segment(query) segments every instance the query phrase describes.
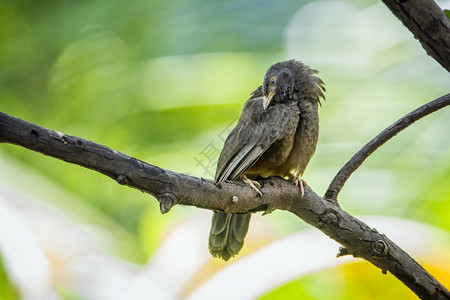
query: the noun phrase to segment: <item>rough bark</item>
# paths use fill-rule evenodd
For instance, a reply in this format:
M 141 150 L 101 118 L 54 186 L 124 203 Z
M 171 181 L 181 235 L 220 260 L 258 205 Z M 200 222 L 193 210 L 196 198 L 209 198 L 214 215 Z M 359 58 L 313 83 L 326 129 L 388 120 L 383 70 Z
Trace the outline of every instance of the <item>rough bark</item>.
M 99 144 L 73 136 L 50 130 L 0 112 L 0 141 L 14 144 L 72 163 L 103 173 L 120 183 L 151 194 L 158 199 L 162 213 L 166 213 L 176 204 L 189 205 L 207 209 L 237 213 L 263 211 L 268 213 L 276 209 L 289 211 L 320 230 L 343 246 L 338 256 L 348 254 L 365 259 L 379 268 L 385 273 L 389 271 L 423 299 L 450 299 L 450 292 L 443 286 L 420 265 L 392 241 L 366 224 L 342 210 L 335 201 L 322 198 L 306 186 L 304 198 L 300 198 L 299 189 L 289 182 L 281 179 L 272 178 L 261 181 L 263 197 L 257 197 L 255 192 L 241 182 L 226 182 L 216 183 L 210 180 L 180 174 L 151 165 Z
M 308 223 L 317 228 L 342 245 L 338 256 L 350 254 L 365 259 L 381 269 L 385 274 L 388 270 L 423 299 L 450 299 L 450 292 L 444 287 L 403 250 L 385 236 L 342 210 L 335 199 L 348 178 L 370 154 L 396 134 L 423 116 L 449 104 L 450 96 L 448 94 L 425 105 L 401 119 L 381 133 L 359 151 L 341 170 L 330 185 L 325 198 L 320 197 L 307 186 L 304 197 L 300 199 L 298 188 L 281 179 L 268 179 L 261 181 L 263 197 L 256 197 L 255 193 L 240 182 L 226 182 L 218 183 L 173 172 L 151 165 L 104 146 L 73 136 L 50 130 L 0 112 L 0 142 L 12 143 L 104 174 L 123 184 L 151 194 L 157 198 L 160 203 L 161 212 L 166 213 L 176 204 L 189 205 L 212 210 L 219 210 L 229 212 L 249 212 L 264 211 L 268 213 L 276 209 L 290 211 Z M 426 52 L 450 72 L 450 21 L 433 0 L 382 0 L 388 7 L 414 35 L 422 45 Z
M 450 20 L 436 3 L 432 0 L 382 0 L 383 2 L 402 23 L 406 27 L 411 31 L 416 39 L 418 39 L 425 51 L 446 69 L 450 73 Z

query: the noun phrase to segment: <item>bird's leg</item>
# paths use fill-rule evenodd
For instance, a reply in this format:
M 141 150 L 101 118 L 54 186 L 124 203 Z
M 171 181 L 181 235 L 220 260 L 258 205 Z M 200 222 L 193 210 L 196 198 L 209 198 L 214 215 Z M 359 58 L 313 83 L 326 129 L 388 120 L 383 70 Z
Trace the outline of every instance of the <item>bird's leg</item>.
M 262 198 L 262 194 L 259 188 L 261 188 L 260 184 L 256 181 L 250 179 L 244 174 L 240 176 L 240 178 L 244 183 L 248 184 L 251 188 L 253 190 L 259 194 Z
M 308 186 L 307 182 L 299 177 L 292 175 L 291 174 L 290 178 L 294 183 L 297 186 L 299 186 L 301 194 L 301 198 L 303 198 L 304 194 L 304 186 Z

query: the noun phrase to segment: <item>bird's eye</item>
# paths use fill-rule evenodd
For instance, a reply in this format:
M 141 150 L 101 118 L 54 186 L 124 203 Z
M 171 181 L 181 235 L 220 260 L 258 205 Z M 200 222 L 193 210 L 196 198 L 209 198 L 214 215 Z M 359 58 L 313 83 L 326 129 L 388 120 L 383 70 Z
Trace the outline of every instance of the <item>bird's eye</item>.
M 276 79 L 277 78 L 273 77 L 270 79 L 270 83 L 273 85 L 275 85 L 276 81 Z

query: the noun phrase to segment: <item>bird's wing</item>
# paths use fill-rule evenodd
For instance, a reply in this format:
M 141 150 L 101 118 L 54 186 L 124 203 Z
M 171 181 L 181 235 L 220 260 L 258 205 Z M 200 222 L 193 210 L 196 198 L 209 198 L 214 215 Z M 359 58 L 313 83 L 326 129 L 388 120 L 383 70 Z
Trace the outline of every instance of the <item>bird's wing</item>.
M 293 126 L 297 126 L 299 115 L 296 103 L 282 104 L 271 106 L 265 110 L 263 109 L 262 98 L 251 98 L 245 104 L 241 116 L 236 126 L 230 134 L 225 142 L 224 146 L 219 158 L 215 179 L 216 181 L 231 180 L 235 180 L 257 161 L 256 160 L 276 141 L 282 139 L 289 133 L 296 132 Z

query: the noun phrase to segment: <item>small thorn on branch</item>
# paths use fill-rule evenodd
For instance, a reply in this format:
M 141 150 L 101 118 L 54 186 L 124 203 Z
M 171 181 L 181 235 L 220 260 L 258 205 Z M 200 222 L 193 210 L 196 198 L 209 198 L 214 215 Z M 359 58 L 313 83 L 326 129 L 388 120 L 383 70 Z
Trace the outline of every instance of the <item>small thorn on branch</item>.
M 269 214 L 273 212 L 276 208 L 271 205 L 267 205 L 266 209 L 265 210 L 262 214 L 262 216 L 268 215 Z
M 337 258 L 348 255 L 352 255 L 351 254 L 346 247 L 340 246 L 339 249 L 339 251 L 336 256 Z

